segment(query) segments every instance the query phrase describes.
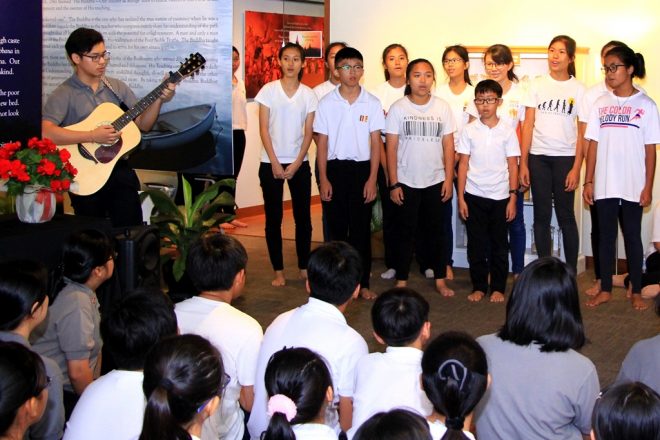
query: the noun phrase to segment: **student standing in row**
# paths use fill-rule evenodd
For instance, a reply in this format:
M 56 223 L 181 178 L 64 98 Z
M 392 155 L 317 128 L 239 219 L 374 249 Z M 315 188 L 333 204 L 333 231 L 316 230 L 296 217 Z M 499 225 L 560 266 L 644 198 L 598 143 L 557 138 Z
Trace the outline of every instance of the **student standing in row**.
M 577 130 L 577 117 L 585 89 L 584 85 L 575 78 L 576 41 L 565 35 L 561 35 L 552 39 L 548 49 L 549 74 L 533 81 L 525 103 L 526 112 L 522 136 L 522 155 L 520 167 L 520 181 L 523 186 L 531 186 L 534 208 L 534 237 L 539 257 L 550 256 L 552 252 L 552 241 L 550 227 L 553 205 L 563 236 L 564 250 L 567 264 L 575 271 L 577 267 L 579 238 L 574 209 L 574 195 L 580 179 L 580 172 L 583 158 L 582 139 Z
M 261 89 L 255 98 L 259 105 L 260 136 L 264 147 L 259 170 L 259 177 L 263 194 L 266 222 L 265 235 L 270 258 L 275 275 L 271 285 L 276 286 L 284 286 L 286 282 L 284 271 L 281 228 L 283 213 L 282 201 L 284 181 L 288 182 L 292 203 L 295 224 L 296 248 L 301 279 L 306 277 L 307 262 L 310 250 L 312 233 L 310 210 L 311 188 L 311 172 L 307 158 L 307 154 L 312 138 L 312 126 L 318 102 L 313 91 L 301 82 L 305 60 L 303 48 L 296 43 L 288 43 L 279 50 L 279 60 L 283 79 L 270 82 Z
M 232 102 L 233 164 L 233 174 L 231 177 L 237 181 L 241 169 L 245 151 L 246 143 L 245 133 L 247 129 L 247 111 L 246 107 L 247 103 L 245 84 L 243 80 L 237 77 L 237 73 L 240 66 L 240 55 L 236 47 L 232 46 Z M 237 219 L 230 221 L 231 226 L 240 227 L 247 227 L 247 224 Z M 234 198 L 236 193 L 236 188 L 227 187 L 223 190 L 227 190 Z M 233 205 L 227 212 L 234 215 L 236 214 Z

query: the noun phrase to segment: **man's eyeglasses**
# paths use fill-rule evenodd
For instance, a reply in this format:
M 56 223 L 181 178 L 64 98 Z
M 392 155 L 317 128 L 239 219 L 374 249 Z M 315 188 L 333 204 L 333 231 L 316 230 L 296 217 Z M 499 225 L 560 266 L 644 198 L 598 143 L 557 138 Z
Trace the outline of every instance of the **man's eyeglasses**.
M 490 104 L 494 104 L 498 102 L 500 98 L 478 98 L 473 100 L 476 105 Z
M 336 67 L 338 70 L 342 70 L 346 72 L 353 70 L 356 72 L 360 72 L 363 70 L 363 66 L 361 65 L 349 66 L 351 65 L 344 65 Z
M 90 55 L 86 54 L 79 54 L 83 57 L 89 58 L 92 62 L 97 63 L 99 62 L 102 57 L 107 62 L 110 58 L 110 52 L 108 51 L 104 51 L 103 53 L 99 54 L 94 54 Z
M 606 72 L 615 73 L 618 69 L 620 67 L 625 67 L 625 64 L 610 64 L 609 66 L 607 65 L 603 65 L 601 69 L 603 72 L 608 73 Z

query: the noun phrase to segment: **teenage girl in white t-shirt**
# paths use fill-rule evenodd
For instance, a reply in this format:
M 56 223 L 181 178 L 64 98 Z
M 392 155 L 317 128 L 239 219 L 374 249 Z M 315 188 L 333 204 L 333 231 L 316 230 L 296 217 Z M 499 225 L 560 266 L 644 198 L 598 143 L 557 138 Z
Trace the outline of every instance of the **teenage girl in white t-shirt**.
M 247 130 L 247 112 L 246 108 L 247 102 L 245 85 L 244 81 L 237 77 L 237 72 L 240 66 L 240 56 L 236 47 L 232 46 L 232 118 L 233 146 L 233 178 L 236 180 L 240 172 L 244 156 L 246 143 L 245 131 Z M 247 227 L 247 224 L 235 218 L 230 222 L 231 226 L 240 227 Z M 235 197 L 236 188 L 226 188 L 227 191 Z M 228 212 L 232 214 L 236 214 L 233 206 Z
M 522 153 L 520 167 L 520 181 L 523 186 L 531 186 L 534 209 L 534 237 L 539 257 L 551 256 L 552 252 L 552 243 L 550 227 L 553 205 L 562 234 L 566 263 L 576 272 L 579 238 L 574 209 L 575 191 L 579 183 L 583 157 L 582 138 L 578 136 L 577 117 L 585 89 L 584 85 L 575 78 L 576 41 L 562 34 L 552 39 L 548 49 L 549 75 L 538 78 L 532 83 L 525 103 L 526 111 L 522 134 Z
M 610 301 L 612 286 L 612 270 L 610 262 L 614 260 L 618 219 L 620 215 L 631 285 L 631 299 L 634 309 L 641 310 L 648 308 L 641 295 L 641 286 L 643 247 L 641 239 L 641 221 L 643 208 L 651 204 L 656 160 L 656 144 L 660 142 L 660 119 L 655 102 L 644 93 L 633 86 L 633 77 L 643 78 L 645 74 L 644 58 L 628 47 L 614 47 L 606 53 L 603 67 L 606 72 L 606 81 L 612 92 L 600 97 L 591 111 L 585 137 L 591 141 L 588 153 L 583 198 L 590 205 L 596 203 L 600 230 L 600 259 L 601 291 L 587 302 L 587 306 L 595 306 Z
M 299 269 L 301 278 L 306 279 L 306 269 L 311 243 L 311 221 L 310 210 L 311 188 L 311 172 L 307 158 L 307 154 L 312 138 L 314 113 L 318 103 L 316 96 L 312 90 L 301 82 L 305 61 L 304 50 L 299 44 L 288 43 L 279 50 L 279 61 L 282 72 L 282 78 L 267 84 L 260 90 L 254 100 L 259 103 L 260 134 L 264 149 L 259 170 L 259 176 L 263 194 L 266 225 L 265 232 L 268 251 L 275 275 L 271 285 L 276 286 L 284 286 L 286 282 L 283 269 L 282 240 L 281 227 L 283 215 L 282 199 L 284 182 L 287 181 L 290 190 L 295 224 L 295 238 Z
M 408 64 L 406 96 L 393 104 L 387 117 L 386 128 L 390 199 L 395 204 L 394 217 L 396 229 L 395 246 L 397 287 L 407 286 L 409 269 L 416 240 L 422 248 L 426 262 L 434 272 L 436 290 L 444 296 L 453 296 L 455 292 L 446 286 L 446 254 L 444 250 L 446 211 L 445 204 L 451 201 L 453 186 L 454 160 L 454 140 L 455 124 L 451 109 L 445 101 L 431 94 L 436 72 L 431 63 L 424 59 L 418 59 Z

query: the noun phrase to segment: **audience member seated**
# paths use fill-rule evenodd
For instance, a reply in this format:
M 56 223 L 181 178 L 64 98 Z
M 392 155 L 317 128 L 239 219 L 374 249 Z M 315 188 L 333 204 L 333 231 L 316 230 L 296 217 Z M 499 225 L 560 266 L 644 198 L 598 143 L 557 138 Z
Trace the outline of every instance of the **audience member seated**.
M 99 304 L 95 291 L 101 284 L 112 276 L 114 269 L 114 250 L 109 240 L 101 231 L 87 230 L 72 234 L 64 245 L 62 260 L 62 270 L 63 278 L 59 292 L 50 306 L 47 318 L 33 333 L 31 338 L 35 351 L 56 361 L 62 372 L 65 409 L 67 420 L 79 397 L 100 371 L 99 355 L 101 351 L 102 343 L 99 326 L 100 322 Z
M 266 369 L 265 378 L 265 385 L 269 399 L 268 405 L 269 424 L 261 440 L 337 440 L 337 433 L 325 423 L 326 408 L 333 403 L 333 389 L 330 371 L 322 358 L 311 350 L 304 348 L 286 348 L 273 354 Z
M 253 409 L 248 422 L 248 428 L 252 439 L 259 439 L 261 434 L 268 427 L 267 404 L 267 396 L 264 384 L 264 375 L 268 361 L 273 354 L 285 347 L 305 347 L 316 352 L 326 360 L 332 374 L 334 398 L 333 407 L 338 403 L 339 409 L 339 421 L 336 412 L 328 411 L 325 422 L 339 433 L 339 428 L 345 431 L 351 427 L 353 390 L 355 377 L 354 372 L 358 360 L 368 352 L 366 343 L 360 334 L 347 324 L 344 314 L 348 306 L 359 295 L 362 266 L 360 256 L 355 249 L 345 242 L 330 242 L 320 246 L 310 254 L 306 287 L 310 297 L 307 303 L 297 308 L 279 315 L 267 329 L 260 350 L 255 381 L 255 399 Z
M 432 440 L 428 424 L 422 416 L 411 411 L 400 409 L 395 409 L 388 412 L 384 412 L 378 413 L 369 418 L 356 432 L 354 438 L 356 440 Z
M 526 439 L 575 439 L 588 438 L 591 428 L 591 413 L 600 389 L 596 369 L 591 361 L 576 351 L 586 344 L 575 277 L 572 270 L 557 258 L 547 257 L 532 262 L 523 270 L 514 287 L 507 304 L 505 323 L 498 333 L 484 336 L 477 339 L 486 353 L 493 382 L 477 407 L 476 416 L 477 438 L 495 440 Z
M 225 390 L 219 410 L 203 426 L 202 439 L 209 440 L 221 438 L 234 439 L 241 439 L 245 430 L 244 415 L 241 408 L 247 412 L 251 411 L 254 398 L 254 382 L 257 360 L 263 333 L 262 328 L 256 320 L 232 306 L 231 302 L 242 294 L 246 279 L 247 254 L 242 244 L 230 235 L 215 234 L 200 238 L 190 249 L 187 258 L 187 271 L 196 289 L 201 293 L 197 296 L 177 304 L 175 309 L 182 334 L 193 333 L 207 338 L 221 353 L 225 370 L 231 379 Z
M 31 347 L 28 341 L 31 333 L 47 316 L 49 300 L 47 295 L 48 275 L 46 268 L 42 264 L 31 261 L 8 261 L 0 264 L 0 325 L 0 341 L 19 343 L 30 349 Z M 43 417 L 29 428 L 27 438 L 32 439 L 59 440 L 62 436 L 64 424 L 64 410 L 62 394 L 62 373 L 56 363 L 48 357 L 40 356 L 45 366 L 47 376 L 51 378 L 48 388 L 48 396 L 46 408 Z
M 200 336 L 190 334 L 163 339 L 155 345 L 146 357 L 144 371 L 143 391 L 147 399 L 143 425 L 139 440 L 200 440 L 203 422 L 217 410 L 227 377 L 224 371 L 220 354 L 210 342 Z
M 47 406 L 49 379 L 45 370 L 44 364 L 39 355 L 28 349 L 25 345 L 15 342 L 0 342 L 0 439 L 25 439 L 30 426 L 40 420 Z
M 617 378 L 617 382 L 637 381 L 642 382 L 652 388 L 658 393 L 660 393 L 660 333 L 654 337 L 636 342 L 626 356 L 623 362 Z M 660 295 L 655 298 L 656 314 L 660 317 Z
M 98 378 L 87 387 L 80 398 L 68 422 L 64 440 L 111 440 L 134 439 L 139 436 L 142 426 L 144 409 L 146 402 L 142 389 L 144 363 L 146 355 L 150 348 L 163 338 L 177 334 L 177 322 L 172 303 L 161 291 L 137 291 L 125 297 L 107 312 L 101 320 L 101 332 L 106 350 L 118 368 Z
M 485 351 L 469 334 L 458 332 L 446 332 L 434 339 L 426 348 L 422 360 L 422 386 L 433 406 L 433 413 L 427 418 L 432 436 L 434 440 L 449 440 L 458 439 L 474 440 L 474 436 L 468 430 L 472 424 L 472 412 L 486 391 L 490 379 Z
M 350 439 L 362 423 L 375 413 L 388 411 L 395 408 L 405 408 L 413 410 L 424 416 L 430 416 L 433 407 L 422 390 L 420 383 L 422 348 L 430 337 L 431 325 L 428 319 L 429 304 L 420 294 L 409 288 L 401 287 L 391 289 L 380 295 L 373 304 L 371 314 L 374 336 L 379 343 L 387 346 L 385 353 L 372 353 L 360 359 L 356 367 L 355 391 L 353 398 L 353 425 L 347 434 Z
M 640 382 L 627 382 L 614 385 L 603 393 L 596 403 L 593 414 L 593 428 L 591 432 L 591 440 L 660 440 L 660 395 L 652 389 Z

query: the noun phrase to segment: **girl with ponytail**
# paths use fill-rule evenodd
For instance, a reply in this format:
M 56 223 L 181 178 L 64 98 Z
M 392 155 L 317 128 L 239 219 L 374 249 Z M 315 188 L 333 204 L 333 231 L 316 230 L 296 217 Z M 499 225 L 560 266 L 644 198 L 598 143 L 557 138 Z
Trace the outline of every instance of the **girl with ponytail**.
M 206 339 L 194 334 L 188 334 L 162 340 L 153 347 L 145 360 L 143 390 L 147 400 L 142 431 L 138 440 L 199 440 L 202 430 L 202 424 L 218 407 L 224 386 L 227 382 L 220 354 Z
M 447 332 L 440 335 L 426 347 L 422 360 L 422 386 L 427 396 L 434 406 L 434 411 L 428 418 L 433 440 L 447 440 L 474 439 L 473 435 L 467 430 L 471 424 L 473 410 L 486 391 L 489 382 L 488 367 L 485 352 L 473 338 L 466 333 L 456 332 Z
M 269 397 L 268 404 L 269 425 L 266 431 L 262 433 L 261 440 L 336 440 L 337 434 L 332 428 L 324 424 L 326 412 L 333 399 L 333 386 L 330 372 L 324 360 L 316 353 L 306 348 L 286 348 L 275 353 L 269 361 L 265 374 L 265 386 Z

